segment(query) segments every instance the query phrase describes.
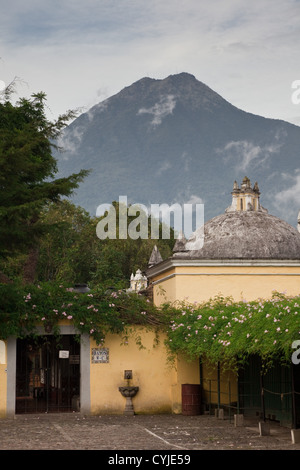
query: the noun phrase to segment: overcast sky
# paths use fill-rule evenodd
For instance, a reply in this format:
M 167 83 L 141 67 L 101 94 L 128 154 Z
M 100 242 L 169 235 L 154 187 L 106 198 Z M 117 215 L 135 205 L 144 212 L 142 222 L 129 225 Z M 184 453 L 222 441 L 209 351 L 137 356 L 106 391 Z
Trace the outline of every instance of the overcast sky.
M 266 117 L 286 120 L 300 125 L 300 104 L 292 103 L 292 83 L 300 78 L 299 42 L 300 38 L 300 0 L 150 0 L 12 0 L 2 4 L 0 14 L 0 83 L 9 84 L 16 76 L 22 80 L 18 87 L 19 96 L 29 96 L 32 92 L 43 91 L 47 94 L 52 119 L 69 109 L 82 108 L 87 109 L 145 76 L 161 79 L 171 74 L 187 72 L 192 74 L 234 105 L 246 111 Z

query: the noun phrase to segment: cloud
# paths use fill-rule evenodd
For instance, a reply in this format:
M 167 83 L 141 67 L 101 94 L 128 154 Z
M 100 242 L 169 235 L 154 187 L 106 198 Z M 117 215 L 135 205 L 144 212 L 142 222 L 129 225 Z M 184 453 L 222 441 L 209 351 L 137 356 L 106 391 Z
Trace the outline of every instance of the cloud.
M 166 161 L 164 162 L 163 162 L 161 166 L 157 169 L 156 174 L 156 176 L 160 176 L 166 171 L 171 168 L 171 166 L 170 162 Z
M 62 160 L 68 160 L 70 155 L 72 155 L 77 149 L 81 142 L 85 129 L 84 127 L 77 126 L 72 128 L 68 128 L 67 131 L 63 131 L 58 140 L 57 144 L 62 150 Z
M 273 210 L 283 219 L 288 221 L 292 225 L 296 227 L 297 225 L 297 216 L 300 209 L 300 167 L 292 173 L 287 172 L 276 175 L 276 188 L 272 192 L 269 203 Z M 280 191 L 276 192 L 277 187 L 285 188 Z
M 300 78 L 297 60 L 300 28 L 300 10 L 298 1 L 264 0 L 258 2 L 209 0 L 171 0 L 146 2 L 141 0 L 126 0 L 119 2 L 108 0 L 54 0 L 50 2 L 43 0 L 15 0 L 5 4 L 0 15 L 1 43 L 0 80 L 9 83 L 16 75 L 29 83 L 29 92 L 46 91 L 54 117 L 68 109 L 94 105 L 100 100 L 96 90 L 105 89 L 108 97 L 143 77 L 164 78 L 168 75 L 185 71 L 191 73 L 241 109 L 268 117 L 281 118 L 298 115 L 297 108 L 291 101 L 291 82 Z
M 232 159 L 236 160 L 236 169 L 238 172 L 259 167 L 263 167 L 269 164 L 269 161 L 272 154 L 279 152 L 282 144 L 280 143 L 278 133 L 275 137 L 275 142 L 261 146 L 248 141 L 232 141 L 227 143 L 224 148 L 215 150 L 216 152 L 222 155 L 225 161 Z
M 300 210 L 300 168 L 298 168 L 293 175 L 284 172 L 281 176 L 284 181 L 288 182 L 289 187 L 277 193 L 274 197 L 276 203 L 280 206 L 288 206 L 292 203 L 293 204 L 298 204 Z
M 204 202 L 202 198 L 201 197 L 194 194 L 193 194 L 191 195 L 190 195 L 189 199 L 184 203 L 187 204 L 194 204 L 192 205 L 200 204 L 204 204 Z
M 183 162 L 183 169 L 185 172 L 189 172 L 190 170 L 190 163 L 192 162 L 192 158 L 191 157 L 188 153 L 184 151 L 182 155 L 181 154 L 181 158 Z
M 176 105 L 175 97 L 172 95 L 165 95 L 160 98 L 160 101 L 153 106 L 149 108 L 143 108 L 139 109 L 138 114 L 149 114 L 153 116 L 151 123 L 154 126 L 161 124 L 163 118 L 164 118 L 172 113 Z

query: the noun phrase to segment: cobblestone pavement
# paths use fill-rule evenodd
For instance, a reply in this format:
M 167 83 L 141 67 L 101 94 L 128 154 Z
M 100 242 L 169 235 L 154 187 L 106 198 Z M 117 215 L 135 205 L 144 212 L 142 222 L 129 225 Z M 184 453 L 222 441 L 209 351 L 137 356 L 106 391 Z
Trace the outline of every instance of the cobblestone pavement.
M 67 414 L 18 415 L 13 419 L 0 419 L 0 450 L 158 450 L 179 451 L 183 452 L 197 450 L 300 450 L 300 444 L 293 444 L 291 438 L 291 430 L 271 423 L 270 435 L 260 436 L 257 421 L 244 421 L 243 426 L 236 426 L 228 418 L 219 419 L 214 416 L 203 415 L 195 416 L 172 415 L 98 416 L 84 416 L 79 413 Z

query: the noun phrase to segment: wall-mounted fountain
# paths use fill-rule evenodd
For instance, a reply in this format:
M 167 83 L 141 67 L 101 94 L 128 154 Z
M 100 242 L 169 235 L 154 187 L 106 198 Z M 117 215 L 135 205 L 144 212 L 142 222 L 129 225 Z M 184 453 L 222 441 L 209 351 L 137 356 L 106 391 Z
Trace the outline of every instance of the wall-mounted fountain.
M 124 373 L 124 378 L 127 382 L 127 386 L 119 387 L 119 390 L 122 395 L 122 396 L 126 398 L 126 403 L 124 413 L 126 415 L 134 415 L 134 410 L 133 406 L 132 399 L 137 393 L 139 391 L 139 387 L 130 385 L 130 380 L 132 380 L 132 370 L 125 370 Z

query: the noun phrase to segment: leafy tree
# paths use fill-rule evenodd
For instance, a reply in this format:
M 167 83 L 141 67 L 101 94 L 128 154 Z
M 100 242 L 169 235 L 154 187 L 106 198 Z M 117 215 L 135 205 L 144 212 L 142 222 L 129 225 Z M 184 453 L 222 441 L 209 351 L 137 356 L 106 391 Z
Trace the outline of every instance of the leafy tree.
M 96 261 L 100 255 L 100 245 L 95 232 L 96 220 L 90 216 L 88 212 L 66 200 L 57 203 L 53 203 L 46 208 L 41 215 L 41 222 L 47 226 L 51 227 L 47 234 L 39 241 L 39 258 L 37 268 L 37 277 L 39 281 L 53 281 L 66 282 L 72 285 L 75 283 L 89 282 L 91 278 L 91 272 L 96 268 Z
M 15 252 L 20 252 L 35 246 L 37 239 L 46 228 L 40 221 L 40 211 L 50 202 L 56 202 L 63 196 L 69 196 L 87 174 L 87 170 L 82 170 L 77 174 L 73 174 L 66 178 L 53 179 L 57 170 L 57 163 L 52 154 L 53 143 L 69 120 L 74 117 L 74 112 L 69 112 L 61 116 L 54 122 L 50 122 L 46 117 L 45 108 L 46 97 L 44 93 L 33 94 L 30 99 L 21 98 L 16 104 L 12 104 L 10 97 L 11 93 L 7 91 L 0 102 L 0 257 L 6 257 Z
M 95 283 L 112 283 L 113 286 L 124 287 L 128 285 L 131 274 L 136 272 L 137 269 L 146 270 L 151 253 L 155 245 L 157 245 L 163 258 L 166 258 L 171 255 L 174 244 L 174 232 L 170 228 L 170 239 L 164 239 L 161 237 L 163 224 L 159 223 L 159 239 L 151 239 L 151 217 L 144 213 L 142 209 L 133 216 L 126 214 L 127 228 L 127 233 L 131 223 L 139 220 L 141 213 L 143 216 L 143 220 L 147 220 L 148 232 L 145 238 L 139 237 L 133 240 L 129 235 L 125 238 L 121 238 L 125 235 L 120 235 L 119 218 L 119 210 L 124 211 L 124 207 L 120 207 L 119 203 L 114 201 L 112 206 L 116 221 L 116 238 L 112 239 L 108 238 L 101 240 L 101 254 L 96 261 L 96 269 L 92 276 Z M 107 218 L 106 212 L 99 220 Z M 125 207 L 125 213 L 129 208 Z M 136 233 L 140 232 L 138 227 Z
M 93 217 L 86 211 L 67 200 L 63 200 L 57 203 L 48 204 L 40 214 L 40 224 L 48 227 L 48 231 L 37 240 L 38 255 L 37 266 L 35 272 L 35 280 L 39 282 L 46 282 L 50 281 L 62 283 L 66 283 L 70 286 L 76 283 L 88 283 L 90 287 L 98 285 L 119 288 L 128 288 L 131 274 L 135 273 L 137 269 L 143 270 L 147 269 L 149 259 L 155 243 L 157 245 L 163 258 L 170 256 L 174 244 L 173 233 L 170 240 L 161 239 L 157 240 L 147 239 L 122 239 L 118 238 L 101 240 L 97 237 L 96 228 L 99 218 Z M 20 254 L 0 259 L 0 269 L 12 279 L 23 279 L 24 267 L 27 263 L 27 256 L 20 252 Z M 128 219 L 128 225 L 131 221 L 132 217 Z

